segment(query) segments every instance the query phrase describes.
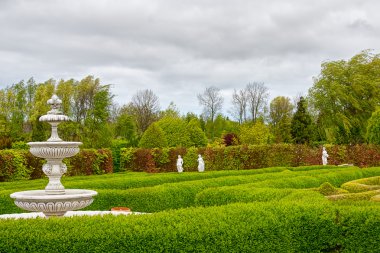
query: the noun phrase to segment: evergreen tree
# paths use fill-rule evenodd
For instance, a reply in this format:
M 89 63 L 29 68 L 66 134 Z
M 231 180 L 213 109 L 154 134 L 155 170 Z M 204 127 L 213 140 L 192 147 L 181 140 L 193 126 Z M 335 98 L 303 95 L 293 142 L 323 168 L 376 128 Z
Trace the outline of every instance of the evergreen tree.
M 291 124 L 291 132 L 293 139 L 294 142 L 298 144 L 303 144 L 308 143 L 311 141 L 312 133 L 312 121 L 311 117 L 307 111 L 307 108 L 306 101 L 302 96 L 297 104 L 297 110 L 294 115 Z
M 152 123 L 148 128 L 143 134 L 141 138 L 139 143 L 139 147 L 144 148 L 160 148 L 167 147 L 167 140 L 165 136 L 165 134 L 161 127 L 156 123 Z
M 181 119 L 181 118 L 168 116 L 161 119 L 156 123 L 159 125 L 164 132 L 167 140 L 168 147 L 188 147 L 190 142 L 189 134 L 186 127 L 187 125 L 185 121 Z
M 187 125 L 187 131 L 189 135 L 189 147 L 193 146 L 196 147 L 203 147 L 207 145 L 207 138 L 203 130 L 201 129 L 199 121 L 196 119 L 192 119 Z

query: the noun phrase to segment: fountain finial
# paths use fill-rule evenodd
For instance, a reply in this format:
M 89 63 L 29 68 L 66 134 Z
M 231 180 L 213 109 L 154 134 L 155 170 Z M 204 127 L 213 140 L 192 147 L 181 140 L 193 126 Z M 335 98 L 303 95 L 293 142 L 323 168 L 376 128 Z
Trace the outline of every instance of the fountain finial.
M 49 114 L 62 114 L 62 112 L 60 110 L 62 102 L 62 101 L 56 94 L 52 94 L 54 95 L 46 102 L 51 106 L 52 111 L 51 109 L 48 113 Z
M 54 94 L 47 102 L 51 107 L 51 109 L 47 114 L 40 117 L 38 121 L 44 122 L 48 122 L 52 127 L 52 132 L 51 137 L 47 140 L 50 141 L 62 141 L 62 139 L 58 137 L 57 127 L 59 123 L 66 121 L 70 121 L 69 117 L 63 114 L 60 110 L 61 104 L 62 104 L 62 100 L 58 98 L 58 96 Z

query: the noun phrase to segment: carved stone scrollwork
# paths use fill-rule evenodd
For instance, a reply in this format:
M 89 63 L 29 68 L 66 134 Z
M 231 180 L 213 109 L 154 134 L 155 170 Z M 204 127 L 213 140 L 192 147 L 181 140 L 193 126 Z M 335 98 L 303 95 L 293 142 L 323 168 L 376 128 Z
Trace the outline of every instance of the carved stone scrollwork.
M 48 164 L 44 164 L 42 169 L 44 173 L 48 176 L 51 175 L 53 166 L 51 164 L 47 163 Z
M 62 163 L 60 166 L 60 170 L 61 174 L 65 174 L 67 172 L 67 168 L 66 164 Z
M 28 211 L 41 212 L 48 216 L 62 215 L 68 211 L 81 209 L 89 205 L 93 202 L 93 201 L 92 197 L 91 199 L 80 200 L 74 201 L 52 202 L 40 203 L 42 202 L 31 202 L 15 200 L 15 204 L 19 207 Z

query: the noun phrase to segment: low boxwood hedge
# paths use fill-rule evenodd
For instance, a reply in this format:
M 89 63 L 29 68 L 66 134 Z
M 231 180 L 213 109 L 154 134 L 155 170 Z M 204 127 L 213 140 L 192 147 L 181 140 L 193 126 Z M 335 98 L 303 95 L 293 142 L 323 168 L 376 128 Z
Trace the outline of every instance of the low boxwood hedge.
M 234 204 L 216 207 L 180 209 L 147 215 L 88 217 L 58 218 L 22 220 L 5 220 L 0 223 L 0 246 L 1 252 L 117 252 L 378 252 L 378 236 L 380 232 L 380 206 L 366 207 L 346 207 L 332 206 L 325 203 L 300 204 L 284 201 L 280 204 L 262 203 Z

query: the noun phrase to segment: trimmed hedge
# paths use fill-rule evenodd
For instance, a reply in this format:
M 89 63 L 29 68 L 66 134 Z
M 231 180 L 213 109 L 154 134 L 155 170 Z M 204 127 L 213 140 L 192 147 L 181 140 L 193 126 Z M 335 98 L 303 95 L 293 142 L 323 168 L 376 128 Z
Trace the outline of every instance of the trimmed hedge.
M 310 205 L 291 202 L 284 202 L 280 205 L 275 205 L 268 203 L 233 204 L 219 207 L 192 208 L 146 215 L 60 218 L 21 220 L 5 220 L 0 223 L 0 252 L 108 252 L 258 252 L 378 252 L 378 241 L 380 230 L 380 207 L 343 207 L 314 203 Z
M 232 187 L 231 194 L 235 194 L 241 195 L 237 189 L 246 187 L 251 188 L 292 188 L 299 189 L 303 187 L 310 188 L 317 187 L 330 179 L 333 183 L 336 181 L 340 173 L 345 172 L 339 181 L 345 182 L 354 179 L 362 178 L 366 174 L 361 171 L 372 169 L 367 169 L 350 168 L 350 171 L 344 171 L 339 167 L 335 172 L 316 170 L 318 171 L 300 171 L 295 173 L 290 171 L 285 171 L 277 173 L 269 173 L 253 175 L 227 176 L 200 180 L 161 184 L 151 187 L 128 189 L 130 190 L 118 190 L 110 189 L 98 190 L 99 194 L 92 205 L 87 208 L 87 210 L 107 210 L 114 206 L 129 206 L 133 211 L 148 212 L 154 212 L 166 210 L 190 207 L 198 204 L 203 205 L 203 201 L 211 201 L 216 205 L 234 202 L 234 200 L 239 201 L 239 197 L 234 197 L 231 201 L 224 192 L 218 192 L 221 187 Z M 204 200 L 200 200 L 200 195 L 204 190 L 211 194 L 210 196 L 203 195 Z M 380 168 L 372 170 L 372 174 L 380 175 Z
M 225 147 L 191 148 L 187 149 L 183 148 L 145 149 L 126 148 L 121 149 L 120 160 L 121 167 L 120 171 L 170 172 L 176 172 L 176 160 L 178 155 L 182 156 L 184 160 L 184 167 L 185 171 L 197 171 L 196 154 L 202 154 L 205 162 L 206 171 L 219 170 L 241 170 L 271 167 L 294 167 L 321 164 L 321 148 L 303 145 L 283 144 L 275 144 L 272 145 L 232 146 Z M 369 167 L 380 166 L 380 146 L 362 144 L 364 145 L 328 145 L 326 148 L 329 154 L 328 162 L 332 165 L 347 164 L 353 164 L 360 167 Z
M 223 205 L 236 202 L 243 202 L 279 200 L 291 194 L 294 194 L 299 191 L 306 192 L 305 188 L 310 188 L 310 190 L 322 191 L 323 187 L 316 189 L 313 188 L 327 183 L 325 182 L 333 183 L 350 181 L 353 178 L 361 178 L 368 174 L 376 174 L 380 175 L 380 168 L 357 169 L 353 168 L 346 171 L 339 170 L 322 172 L 320 171 L 306 171 L 302 173 L 298 172 L 291 176 L 284 173 L 279 173 L 271 179 L 263 180 L 256 182 L 234 186 L 226 186 L 206 189 L 198 193 L 195 198 L 195 203 L 202 206 L 217 205 Z M 367 194 L 369 195 L 360 199 L 368 199 L 377 194 Z M 325 198 L 318 192 L 308 193 L 320 195 L 320 199 Z M 337 191 L 341 194 L 342 190 Z M 348 197 L 344 199 L 353 199 Z
M 9 181 L 31 179 L 35 179 L 44 177 L 42 170 L 42 166 L 45 161 L 32 155 L 28 150 L 0 150 L 0 182 Z M 106 149 L 95 150 L 93 149 L 83 149 L 75 156 L 64 160 L 68 168 L 68 171 L 66 175 L 88 175 L 109 173 L 113 173 L 112 155 L 110 150 Z
M 380 189 L 380 177 L 374 177 L 370 178 L 366 178 L 352 181 L 344 183 L 341 187 L 346 190 L 352 193 L 356 193 L 361 192 L 376 190 Z
M 338 182 L 345 182 L 370 175 L 380 175 L 380 168 L 359 169 L 354 167 L 346 168 L 335 167 L 330 169 L 308 170 L 301 168 L 297 171 L 291 171 L 284 168 L 272 168 L 255 170 L 235 171 L 224 171 L 200 173 L 190 173 L 180 174 L 176 173 L 166 174 L 146 174 L 142 176 L 126 174 L 107 175 L 105 179 L 94 177 L 72 178 L 66 177 L 64 183 L 66 188 L 94 189 L 99 193 L 94 202 L 86 210 L 108 210 L 115 206 L 126 206 L 135 211 L 148 212 L 156 212 L 164 210 L 190 207 L 201 203 L 198 194 L 209 189 L 213 194 L 209 198 L 215 205 L 233 202 L 239 198 L 235 197 L 232 201 L 226 200 L 226 194 L 217 192 L 224 186 L 238 186 L 230 192 L 240 195 L 238 189 L 246 187 L 253 189 L 258 188 L 292 188 L 296 189 L 317 187 L 326 181 L 334 185 Z M 1 213 L 22 212 L 10 202 L 1 207 Z M 27 185 L 14 186 L 13 191 L 32 189 Z M 37 184 L 33 183 L 33 188 L 41 189 L 41 183 Z M 12 189 L 9 184 L 2 187 L 7 191 Z M 9 198 L 8 192 L 2 197 Z

